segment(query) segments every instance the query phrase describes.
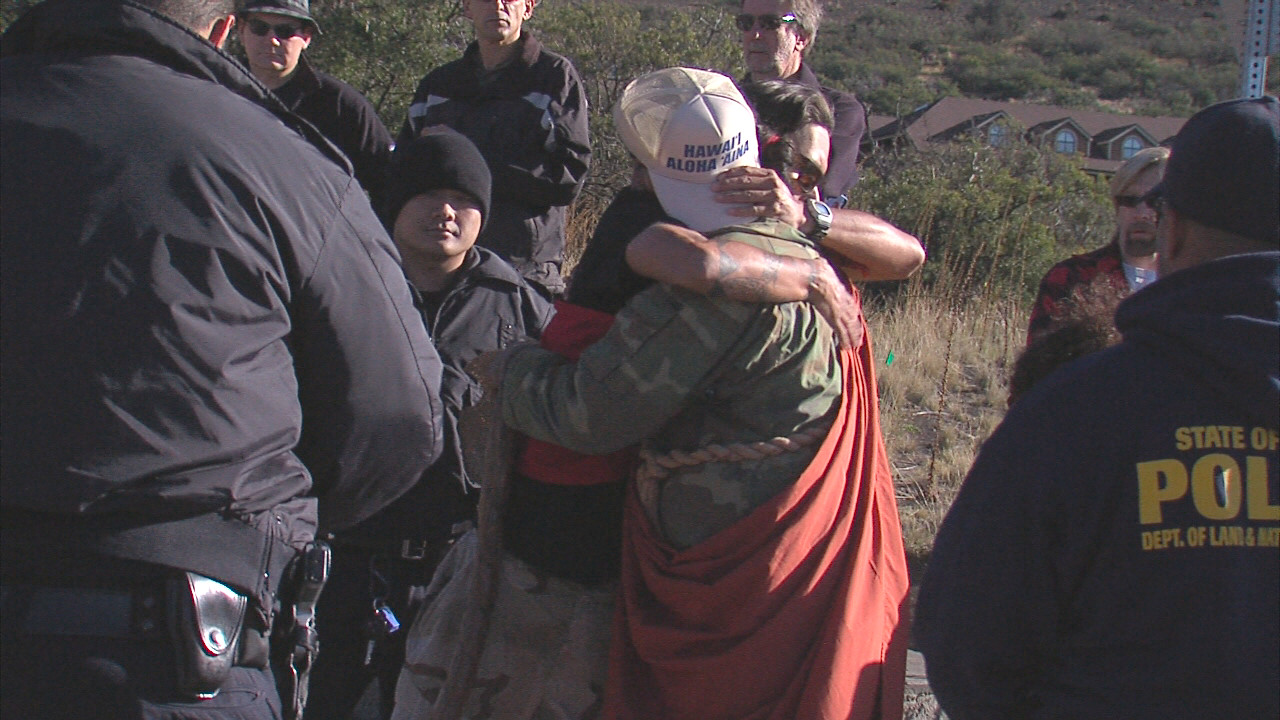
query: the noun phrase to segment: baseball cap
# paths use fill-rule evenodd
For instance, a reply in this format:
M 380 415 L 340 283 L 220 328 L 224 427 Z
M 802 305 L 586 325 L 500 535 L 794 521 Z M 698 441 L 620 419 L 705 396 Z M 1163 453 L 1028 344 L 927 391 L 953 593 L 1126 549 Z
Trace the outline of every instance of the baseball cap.
M 238 15 L 251 12 L 270 13 L 304 20 L 310 23 L 316 32 L 320 33 L 320 27 L 310 13 L 309 8 L 309 0 L 245 0 L 243 6 L 237 11 Z
M 673 67 L 643 75 L 629 83 L 613 110 L 616 127 L 625 145 L 649 171 L 649 177 L 659 201 L 668 214 L 696 231 L 705 232 L 746 221 L 728 213 L 729 206 L 715 202 L 710 185 L 719 172 L 735 166 L 758 166 L 755 116 L 730 77 L 717 73 L 693 68 Z
M 1171 153 L 1162 182 L 1151 193 L 1161 195 L 1166 203 L 1179 213 L 1208 226 L 1260 241 L 1280 244 L 1280 104 L 1274 96 L 1226 101 L 1205 108 L 1190 118 L 1174 138 Z

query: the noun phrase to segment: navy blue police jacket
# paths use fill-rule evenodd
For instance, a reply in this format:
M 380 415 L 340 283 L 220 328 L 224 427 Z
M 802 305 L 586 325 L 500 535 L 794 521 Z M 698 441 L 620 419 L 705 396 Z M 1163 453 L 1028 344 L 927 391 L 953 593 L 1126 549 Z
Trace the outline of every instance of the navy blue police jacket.
M 1116 317 L 1123 343 L 1059 369 L 1019 401 L 982 449 L 938 536 L 919 599 L 915 632 L 936 697 L 951 718 L 1124 718 L 1133 719 L 1274 718 L 1280 716 L 1280 473 L 1277 451 L 1280 395 L 1280 252 L 1226 257 L 1170 274 L 1122 302 Z

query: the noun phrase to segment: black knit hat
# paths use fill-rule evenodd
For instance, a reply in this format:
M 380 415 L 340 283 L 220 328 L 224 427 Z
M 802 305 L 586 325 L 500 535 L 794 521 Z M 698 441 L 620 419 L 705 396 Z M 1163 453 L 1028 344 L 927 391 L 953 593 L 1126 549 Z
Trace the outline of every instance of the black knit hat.
M 1275 97 L 1232 100 L 1210 106 L 1189 119 L 1173 140 L 1171 155 L 1161 183 L 1156 190 L 1174 210 L 1202 224 L 1259 241 L 1280 244 L 1280 104 Z
M 320 27 L 309 11 L 309 0 L 243 0 L 237 12 L 238 17 L 252 12 L 276 14 L 303 20 L 311 24 L 316 33 L 320 33 Z
M 449 189 L 463 191 L 474 197 L 480 205 L 483 223 L 487 223 L 490 211 L 491 195 L 491 174 L 484 159 L 472 142 L 458 132 L 445 130 L 417 137 L 406 145 L 397 147 L 393 160 L 384 217 L 387 227 L 393 227 L 397 216 L 405 204 L 414 196 L 436 189 Z

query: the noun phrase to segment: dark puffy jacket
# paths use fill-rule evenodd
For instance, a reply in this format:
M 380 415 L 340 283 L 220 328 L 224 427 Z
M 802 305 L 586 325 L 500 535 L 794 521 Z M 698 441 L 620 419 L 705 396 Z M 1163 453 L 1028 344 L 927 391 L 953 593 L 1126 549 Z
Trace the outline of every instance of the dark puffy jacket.
M 496 252 L 530 280 L 557 295 L 565 290 L 560 271 L 563 262 L 566 207 L 576 198 L 591 162 L 587 98 L 578 74 L 568 59 L 547 50 L 526 31 L 522 36 L 520 56 L 492 73 L 484 70 L 475 41 L 467 49 L 462 58 L 432 70 L 419 84 L 397 143 L 403 145 L 427 126 L 445 125 L 467 136 L 485 157 L 492 174 L 492 209 L 478 243 Z
M 508 263 L 486 248 L 473 247 L 451 288 L 441 293 L 419 296 L 416 305 L 444 363 L 442 391 L 445 425 L 443 453 L 413 489 L 346 537 L 356 539 L 398 542 L 405 539 L 435 541 L 447 539 L 454 523 L 473 518 L 481 479 L 470 476 L 466 469 L 457 424 L 460 412 L 479 401 L 482 389 L 465 371 L 465 366 L 479 355 L 539 337 L 554 312 L 552 304 L 526 282 Z
M 381 206 L 393 139 L 370 102 L 352 86 L 332 76 L 314 69 L 304 54 L 289 81 L 274 91 L 291 111 L 314 125 L 351 160 L 357 179 L 370 195 L 375 209 Z
M 440 361 L 415 312 L 397 254 L 343 157 L 310 126 L 299 122 L 240 65 L 179 24 L 128 1 L 50 0 L 14 23 L 3 38 L 0 176 L 3 294 L 1 491 L 6 575 L 23 572 L 18 558 L 38 565 L 101 553 L 200 571 L 265 598 L 284 545 L 297 547 L 322 528 L 351 526 L 403 494 L 441 450 Z

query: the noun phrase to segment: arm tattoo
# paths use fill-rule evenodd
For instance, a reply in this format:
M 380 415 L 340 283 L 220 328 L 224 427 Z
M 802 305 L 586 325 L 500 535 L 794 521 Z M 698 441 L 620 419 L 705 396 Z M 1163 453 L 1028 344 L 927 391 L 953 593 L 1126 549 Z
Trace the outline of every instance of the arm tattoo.
M 744 263 L 738 262 L 722 252 L 722 257 L 727 258 L 727 262 L 722 260 L 720 267 L 721 271 L 716 283 L 718 289 L 733 298 L 747 302 L 776 302 L 776 286 L 783 259 L 771 253 L 761 251 L 754 254 L 754 259 Z
M 712 285 L 707 295 L 714 297 L 723 297 L 742 302 L 774 303 L 804 300 L 818 282 L 818 270 L 813 262 L 805 259 L 780 256 L 740 242 L 716 238 L 711 240 L 716 249 Z M 797 296 L 798 290 L 806 295 Z
M 728 293 L 732 276 L 740 271 L 741 267 L 739 262 L 724 250 L 724 241 L 716 241 L 718 252 L 716 274 L 712 281 L 713 283 L 708 295 L 712 297 L 723 297 Z

